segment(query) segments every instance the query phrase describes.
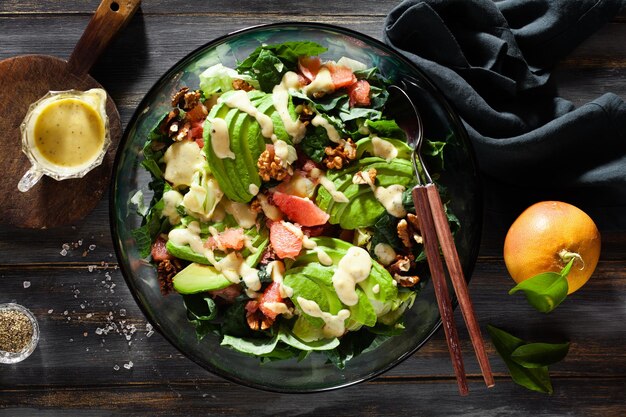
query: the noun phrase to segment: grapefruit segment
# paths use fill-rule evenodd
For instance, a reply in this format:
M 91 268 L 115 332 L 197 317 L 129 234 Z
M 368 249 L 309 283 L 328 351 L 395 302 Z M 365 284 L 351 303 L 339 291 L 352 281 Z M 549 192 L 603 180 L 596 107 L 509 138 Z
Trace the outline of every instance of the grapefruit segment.
M 272 199 L 273 202 L 290 220 L 303 226 L 316 226 L 324 224 L 327 222 L 330 216 L 307 198 L 302 198 L 277 191 L 273 194 Z
M 283 221 L 277 221 L 270 224 L 270 242 L 277 256 L 282 259 L 287 258 L 294 258 L 301 252 L 303 241 L 303 234 L 299 227 L 290 223 Z

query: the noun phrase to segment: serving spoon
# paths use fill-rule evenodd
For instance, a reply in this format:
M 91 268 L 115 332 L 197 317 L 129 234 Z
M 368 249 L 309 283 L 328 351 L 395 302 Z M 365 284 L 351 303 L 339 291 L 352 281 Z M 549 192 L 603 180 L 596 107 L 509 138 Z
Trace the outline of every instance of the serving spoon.
M 412 148 L 411 159 L 418 184 L 412 190 L 412 196 L 420 226 L 425 252 L 433 280 L 433 284 L 448 346 L 461 395 L 468 395 L 468 389 L 459 340 L 454 320 L 451 301 L 439 250 L 440 245 L 444 256 L 454 290 L 456 294 L 486 385 L 490 387 L 495 385 L 484 343 L 472 304 L 466 282 L 441 198 L 424 162 L 421 155 L 421 148 L 424 137 L 423 123 L 419 112 L 406 91 L 407 83 L 403 82 L 405 88 L 392 84 L 388 89 L 389 97 L 385 107 L 386 111 L 407 134 L 407 144 Z

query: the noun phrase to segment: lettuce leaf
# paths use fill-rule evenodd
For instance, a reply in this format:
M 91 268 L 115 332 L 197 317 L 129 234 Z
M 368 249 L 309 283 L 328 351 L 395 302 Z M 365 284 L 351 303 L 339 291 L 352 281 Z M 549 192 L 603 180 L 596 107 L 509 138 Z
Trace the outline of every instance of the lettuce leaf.
M 331 145 L 331 142 L 325 129 L 320 126 L 311 126 L 308 127 L 306 135 L 300 144 L 301 149 L 309 158 L 318 163 L 322 162 L 322 161 L 325 156 L 325 147 Z
M 237 71 L 242 72 L 248 72 L 252 70 L 253 66 L 263 51 L 267 51 L 271 52 L 278 58 L 286 63 L 292 64 L 291 67 L 295 68 L 294 65 L 297 65 L 298 58 L 301 56 L 317 56 L 328 50 L 319 44 L 309 41 L 293 41 L 279 44 L 267 45 L 263 45 L 259 47 L 248 56 L 245 60 L 238 64 Z
M 232 83 L 234 79 L 241 79 L 249 83 L 255 88 L 259 87 L 258 83 L 251 77 L 245 74 L 240 74 L 234 69 L 226 67 L 221 64 L 217 64 L 208 68 L 199 75 L 199 86 L 206 98 L 216 93 L 229 91 L 233 89 Z

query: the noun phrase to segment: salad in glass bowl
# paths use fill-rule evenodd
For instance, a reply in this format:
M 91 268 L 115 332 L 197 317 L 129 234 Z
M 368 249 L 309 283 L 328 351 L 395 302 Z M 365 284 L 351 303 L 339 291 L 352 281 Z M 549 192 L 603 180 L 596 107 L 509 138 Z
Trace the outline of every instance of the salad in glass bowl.
M 279 392 L 311 392 L 347 386 L 377 376 L 415 353 L 441 325 L 436 299 L 420 244 L 420 234 L 408 193 L 414 182 L 403 131 L 391 118 L 386 103 L 389 83 L 407 82 L 406 90 L 422 115 L 426 144 L 421 150 L 446 202 L 455 234 L 454 238 L 465 276 L 470 277 L 478 252 L 482 217 L 479 181 L 471 147 L 463 125 L 441 93 L 412 63 L 379 41 L 346 28 L 314 23 L 277 23 L 244 29 L 215 39 L 187 55 L 166 71 L 140 102 L 117 149 L 111 186 L 110 217 L 115 250 L 126 284 L 152 326 L 187 357 L 218 376 L 252 387 Z
M 172 96 L 171 107 L 158 121 L 144 142 L 142 166 L 151 173 L 153 196 L 142 226 L 132 233 L 157 270 L 163 295 L 173 291 L 182 295 L 189 320 L 201 339 L 210 332 L 220 336 L 222 345 L 266 361 L 305 357 L 312 352 L 322 352 L 334 364 L 343 368 L 346 360 L 403 331 L 403 312 L 411 307 L 423 284 L 424 256 L 419 226 L 410 192 L 416 182 L 404 131 L 385 112 L 388 82 L 377 69 L 346 56 L 333 61 L 320 58 L 327 48 L 310 40 L 261 45 L 233 69 L 217 63 L 200 72 L 198 90 L 184 86 Z M 446 141 L 426 141 L 426 152 L 442 166 Z M 349 333 L 363 341 L 358 351 L 348 352 L 341 342 Z M 456 217 L 448 212 L 451 225 L 458 226 Z M 141 192 L 133 198 L 142 204 Z

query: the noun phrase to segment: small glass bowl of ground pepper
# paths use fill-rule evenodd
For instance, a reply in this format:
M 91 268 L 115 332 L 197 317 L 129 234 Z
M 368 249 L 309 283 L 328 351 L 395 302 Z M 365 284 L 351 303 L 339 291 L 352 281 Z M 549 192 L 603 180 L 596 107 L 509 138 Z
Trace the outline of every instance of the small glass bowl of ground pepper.
M 8 303 L 4 304 L 0 304 L 0 363 L 9 364 L 20 362 L 30 356 L 37 346 L 39 339 L 39 329 L 37 321 L 33 314 L 29 310 L 22 306 L 14 303 Z

